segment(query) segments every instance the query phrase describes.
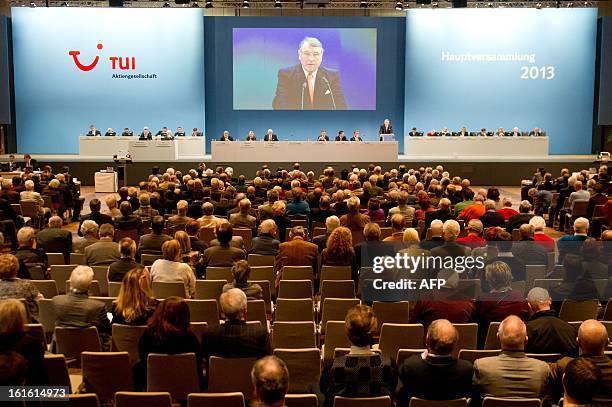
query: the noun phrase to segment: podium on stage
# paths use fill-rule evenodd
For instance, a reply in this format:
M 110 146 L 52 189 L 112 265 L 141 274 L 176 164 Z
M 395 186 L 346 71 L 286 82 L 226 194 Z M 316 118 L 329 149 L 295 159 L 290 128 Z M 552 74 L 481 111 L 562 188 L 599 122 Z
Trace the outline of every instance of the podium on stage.
M 389 134 L 379 134 L 379 140 L 382 141 L 396 141 L 395 138 L 395 134 L 391 133 Z
M 122 186 L 127 186 L 127 165 L 133 162 L 129 151 L 120 151 L 112 157 L 117 167 L 119 177 L 122 181 Z

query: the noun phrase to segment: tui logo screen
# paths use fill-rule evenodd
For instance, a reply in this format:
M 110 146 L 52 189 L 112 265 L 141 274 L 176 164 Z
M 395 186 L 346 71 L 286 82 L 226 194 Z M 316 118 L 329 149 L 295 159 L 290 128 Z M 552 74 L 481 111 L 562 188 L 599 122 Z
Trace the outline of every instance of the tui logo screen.
M 112 55 L 108 56 L 108 65 L 112 71 L 132 71 L 129 73 L 120 73 L 112 72 L 112 79 L 157 79 L 158 77 L 156 73 L 149 73 L 145 74 L 134 72 L 136 69 L 136 56 L 119 56 Z M 88 64 L 84 64 L 78 57 L 82 53 L 78 50 L 69 50 L 67 55 L 71 56 L 76 68 L 84 72 L 93 71 L 101 60 L 100 55 L 96 55 L 92 62 Z M 98 43 L 96 47 L 98 51 L 102 51 L 104 47 L 102 43 Z

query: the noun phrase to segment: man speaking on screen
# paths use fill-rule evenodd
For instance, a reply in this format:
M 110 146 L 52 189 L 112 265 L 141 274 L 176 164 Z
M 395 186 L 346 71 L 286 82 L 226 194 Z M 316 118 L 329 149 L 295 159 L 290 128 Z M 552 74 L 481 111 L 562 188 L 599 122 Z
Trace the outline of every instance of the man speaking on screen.
M 300 110 L 343 110 L 347 109 L 346 101 L 340 83 L 340 76 L 338 71 L 321 66 L 323 58 L 324 49 L 320 41 L 313 37 L 306 37 L 300 43 L 298 51 L 299 64 L 291 67 L 280 69 L 278 73 L 278 81 L 273 105 L 273 109 Z

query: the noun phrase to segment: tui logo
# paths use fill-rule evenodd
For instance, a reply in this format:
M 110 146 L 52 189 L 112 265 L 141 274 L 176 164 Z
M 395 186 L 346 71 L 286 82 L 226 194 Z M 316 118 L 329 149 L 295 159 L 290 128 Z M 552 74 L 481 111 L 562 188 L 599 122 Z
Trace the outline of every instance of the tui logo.
M 72 56 L 75 64 L 77 68 L 83 71 L 90 71 L 95 68 L 99 61 L 99 56 L 96 56 L 91 64 L 87 65 L 82 64 L 78 59 L 78 55 L 80 55 L 80 51 L 72 50 L 67 53 Z M 100 43 L 96 45 L 98 50 L 102 50 L 104 45 Z

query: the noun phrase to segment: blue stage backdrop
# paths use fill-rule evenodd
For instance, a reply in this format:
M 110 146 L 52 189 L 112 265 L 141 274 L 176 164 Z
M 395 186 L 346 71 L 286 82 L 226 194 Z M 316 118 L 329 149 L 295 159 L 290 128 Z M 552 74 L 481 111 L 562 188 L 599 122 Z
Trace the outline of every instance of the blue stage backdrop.
M 78 154 L 78 136 L 87 132 L 89 124 L 95 124 L 102 134 L 110 127 L 120 135 L 123 127 L 129 127 L 136 135 L 147 125 L 154 133 L 164 125 L 172 129 L 182 125 L 189 133 L 192 127 L 204 128 L 204 31 L 201 9 L 166 9 L 60 8 L 12 8 L 12 15 L 17 141 L 18 153 Z
M 207 142 L 210 147 L 210 138 L 218 138 L 225 129 L 229 130 L 235 139 L 244 139 L 249 130 L 254 130 L 258 138 L 262 138 L 269 127 L 282 139 L 299 140 L 316 139 L 321 129 L 325 128 L 331 139 L 342 129 L 349 135 L 358 128 L 366 140 L 378 140 L 378 129 L 384 118 L 389 117 L 398 136 L 403 134 L 404 46 L 405 18 L 275 17 L 205 17 L 206 57 L 206 85 L 208 102 L 206 106 L 207 128 Z M 257 109 L 253 96 L 241 88 L 246 85 L 242 82 L 234 82 L 237 73 L 244 69 L 245 55 L 239 48 L 237 54 L 233 49 L 235 35 L 247 32 L 254 33 L 254 29 L 266 29 L 259 32 L 266 33 L 281 29 L 301 34 L 312 32 L 322 32 L 327 28 L 329 32 L 345 35 L 341 42 L 343 52 L 349 52 L 351 60 L 337 61 L 325 45 L 324 66 L 329 55 L 336 67 L 349 65 L 356 59 L 364 66 L 362 87 L 358 88 L 350 87 L 350 91 L 359 95 L 360 104 L 355 108 L 372 110 L 351 111 L 315 110 L 271 110 L 271 97 L 269 93 L 256 94 L 260 96 L 261 110 L 237 110 L 242 109 Z M 272 96 L 275 88 L 277 71 L 281 66 L 277 64 L 263 79 L 259 77 L 258 81 L 270 85 Z M 258 48 L 261 52 L 261 64 L 268 58 L 275 58 L 280 51 L 272 47 Z M 297 41 L 291 52 L 291 64 L 298 64 Z M 348 69 L 352 81 L 359 83 L 353 71 Z M 235 45 L 242 47 L 247 39 L 239 39 Z M 304 157 L 304 161 L 317 161 L 317 157 Z M 400 152 L 403 148 L 403 140 L 400 136 Z M 375 76 L 375 87 L 369 78 Z M 355 55 L 359 49 L 363 50 L 360 56 Z M 347 42 L 351 34 L 353 39 L 352 43 Z M 374 49 L 375 62 L 371 60 Z M 242 100 L 233 100 L 237 95 Z M 345 29 L 368 29 L 364 30 L 349 30 Z M 243 59 L 233 60 L 237 56 Z M 370 100 L 363 99 L 369 95 Z
M 444 127 L 458 129 L 464 125 L 472 131 L 502 127 L 507 131 L 516 126 L 523 130 L 539 127 L 550 135 L 550 154 L 590 154 L 593 117 L 597 9 L 481 9 L 437 10 L 412 10 L 408 12 L 406 25 L 405 128 L 414 127 L 426 132 Z
M 612 125 L 612 17 L 603 17 L 601 20 L 601 42 L 599 88 L 599 104 L 598 125 Z
M 9 62 L 8 31 L 8 19 L 4 16 L 0 16 L 0 123 L 6 124 L 11 123 L 10 90 Z

